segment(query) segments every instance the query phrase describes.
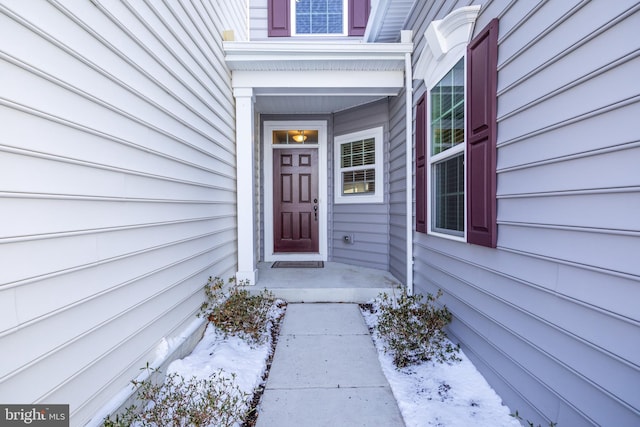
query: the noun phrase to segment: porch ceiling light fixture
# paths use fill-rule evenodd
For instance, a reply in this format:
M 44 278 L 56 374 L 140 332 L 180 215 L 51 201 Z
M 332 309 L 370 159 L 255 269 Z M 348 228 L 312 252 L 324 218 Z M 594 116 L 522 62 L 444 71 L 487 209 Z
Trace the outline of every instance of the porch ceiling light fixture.
M 294 135 L 293 135 L 292 139 L 296 142 L 300 143 L 304 142 L 307 138 L 308 137 L 304 135 L 304 131 L 302 130 L 300 130 L 298 134 Z

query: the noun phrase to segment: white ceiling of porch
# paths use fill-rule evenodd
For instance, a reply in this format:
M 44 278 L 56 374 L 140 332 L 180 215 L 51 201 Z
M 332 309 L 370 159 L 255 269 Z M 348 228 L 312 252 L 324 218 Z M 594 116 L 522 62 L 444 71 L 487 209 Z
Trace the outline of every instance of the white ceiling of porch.
M 262 114 L 320 114 L 333 113 L 357 106 L 366 104 L 382 98 L 379 96 L 256 96 L 255 111 Z

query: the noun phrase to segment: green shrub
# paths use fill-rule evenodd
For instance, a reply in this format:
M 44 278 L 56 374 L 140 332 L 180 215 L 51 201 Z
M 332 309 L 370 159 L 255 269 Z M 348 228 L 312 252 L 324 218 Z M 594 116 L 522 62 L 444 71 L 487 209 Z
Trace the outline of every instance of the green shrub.
M 435 303 L 442 294 L 440 290 L 436 296 L 426 294 L 426 302 L 422 302 L 423 295 L 417 294 L 408 296 L 405 292 L 395 301 L 386 294 L 380 294 L 378 301 L 380 313 L 375 331 L 384 339 L 384 351 L 392 354 L 395 366 L 399 368 L 425 361 L 433 360 L 440 363 L 458 361 L 459 345 L 454 345 L 448 340 L 443 328 L 451 322 L 452 316 L 446 306 L 438 307 Z
M 244 289 L 244 283 L 236 284 L 233 279 L 229 280 L 231 284 L 228 295 L 224 295 L 224 282 L 219 278 L 210 278 L 205 288 L 206 301 L 202 304 L 199 316 L 205 317 L 215 325 L 225 336 L 230 335 L 239 336 L 250 344 L 262 344 L 268 338 L 267 331 L 269 320 L 269 312 L 275 301 L 274 296 L 265 289 L 257 295 L 251 295 L 248 290 Z
M 150 427 L 207 426 L 211 425 L 229 427 L 242 422 L 246 416 L 246 401 L 249 396 L 242 392 L 234 383 L 234 378 L 224 377 L 221 371 L 205 379 L 192 378 L 186 381 L 181 375 L 174 373 L 166 376 L 163 384 L 154 384 L 150 379 L 143 381 L 131 381 L 137 389 L 137 398 L 144 404 L 143 408 L 132 404 L 123 415 L 117 415 L 113 421 L 108 416 L 103 423 L 103 427 L 126 427 L 132 425 L 143 427 Z M 154 372 L 158 371 L 147 366 L 147 370 Z
M 243 422 L 251 416 L 253 410 L 249 408 L 250 395 L 243 393 L 235 383 L 235 375 L 226 378 L 221 370 L 205 379 L 192 378 L 188 380 L 176 373 L 166 376 L 163 384 L 156 384 L 150 379 L 143 381 L 131 381 L 136 388 L 136 400 L 142 404 L 129 406 L 125 413 L 116 415 L 114 420 L 108 417 L 103 421 L 103 427 L 126 427 L 131 425 L 143 427 L 211 426 L 232 426 Z M 273 295 L 265 290 L 253 296 L 243 287 L 244 283 L 236 284 L 232 278 L 229 282 L 230 286 L 226 295 L 223 279 L 210 277 L 205 287 L 206 300 L 201 306 L 198 316 L 206 318 L 226 336 L 231 335 L 238 336 L 250 344 L 262 344 L 268 339 L 269 313 L 275 302 Z M 159 372 L 147 364 L 145 368 L 151 375 Z

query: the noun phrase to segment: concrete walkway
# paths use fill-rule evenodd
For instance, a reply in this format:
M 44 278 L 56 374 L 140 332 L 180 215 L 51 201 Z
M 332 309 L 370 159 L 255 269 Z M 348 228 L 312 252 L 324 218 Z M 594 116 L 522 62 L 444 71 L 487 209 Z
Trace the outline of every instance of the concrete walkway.
M 393 394 L 379 364 L 376 351 L 358 306 L 354 304 L 330 304 L 289 304 L 283 322 L 257 420 L 256 427 L 306 427 L 325 426 L 338 427 L 369 426 L 402 427 L 404 423 Z

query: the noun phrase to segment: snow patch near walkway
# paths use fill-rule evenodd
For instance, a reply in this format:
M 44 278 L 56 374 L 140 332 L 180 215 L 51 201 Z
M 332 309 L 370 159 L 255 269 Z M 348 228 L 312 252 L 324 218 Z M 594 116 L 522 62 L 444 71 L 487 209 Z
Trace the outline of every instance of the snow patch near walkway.
M 458 356 L 463 360 L 452 364 L 428 362 L 399 369 L 393 364 L 393 357 L 389 354 L 384 353 L 384 341 L 373 332 L 372 337 L 374 341 L 382 368 L 397 401 L 407 427 L 439 426 L 454 427 L 482 426 L 503 427 L 521 427 L 520 423 L 510 415 L 509 407 L 503 405 L 500 398 L 462 351 Z M 372 331 L 378 321 L 378 315 L 363 309 L 363 314 L 366 323 Z

